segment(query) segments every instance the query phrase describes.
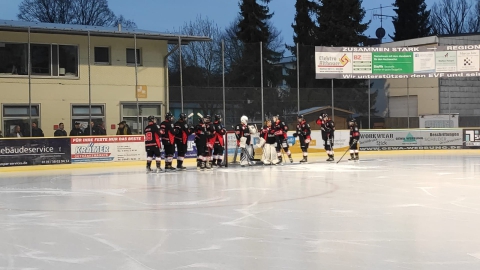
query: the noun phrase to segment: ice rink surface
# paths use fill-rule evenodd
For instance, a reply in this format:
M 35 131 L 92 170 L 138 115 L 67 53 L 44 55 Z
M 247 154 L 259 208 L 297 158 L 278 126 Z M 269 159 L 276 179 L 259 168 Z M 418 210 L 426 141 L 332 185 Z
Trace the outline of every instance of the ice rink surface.
M 480 270 L 480 155 L 444 152 L 440 154 L 361 155 L 362 161 L 328 164 L 324 161 L 303 165 L 240 168 L 232 167 L 206 172 L 191 171 L 146 175 L 143 167 L 79 169 L 0 174 L 0 269 L 261 269 L 475 269 Z M 310 160 L 325 160 L 324 156 Z

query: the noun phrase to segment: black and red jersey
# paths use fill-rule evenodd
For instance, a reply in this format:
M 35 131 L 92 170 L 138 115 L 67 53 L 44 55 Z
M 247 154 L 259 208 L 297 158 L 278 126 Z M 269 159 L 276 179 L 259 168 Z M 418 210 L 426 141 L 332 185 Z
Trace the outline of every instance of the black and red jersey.
M 188 139 L 188 136 L 192 134 L 193 132 L 193 128 L 190 128 L 186 122 L 180 119 L 180 120 L 175 123 L 174 127 L 178 132 L 175 136 L 175 140 L 184 144 L 186 144 Z
M 200 123 L 196 125 L 194 129 L 195 136 L 195 140 L 197 140 L 206 141 L 207 137 L 206 135 L 207 131 L 206 129 L 206 125 Z
M 267 144 L 272 144 L 276 143 L 275 131 L 273 128 L 266 126 L 264 126 L 260 133 L 260 137 L 261 137 L 265 140 Z
M 155 147 L 156 147 L 160 148 L 161 146 L 160 135 L 161 137 L 159 128 L 156 123 L 150 122 L 148 126 L 144 128 L 145 140 L 145 144 L 146 148 Z
M 360 133 L 359 129 L 355 124 L 354 126 L 350 126 L 350 138 L 358 141 L 360 138 Z
M 272 127 L 275 131 L 275 136 L 277 136 L 279 138 L 286 139 L 287 137 L 288 126 L 282 121 L 278 120 L 274 123 L 272 123 Z
M 170 121 L 166 120 L 160 124 L 160 131 L 162 142 L 167 145 L 172 144 L 174 144 L 175 136 L 175 135 L 179 133 L 177 129 L 176 131 L 174 124 Z
M 322 135 L 324 138 L 325 141 L 325 138 L 334 137 L 335 127 L 334 121 L 330 119 L 329 119 L 325 121 L 324 119 L 322 129 Z
M 214 129 L 215 133 L 215 143 L 217 143 L 217 142 L 222 146 L 224 146 L 224 135 L 226 134 L 226 130 L 223 126 L 219 121 L 215 121 L 213 124 Z
M 238 124 L 235 129 L 235 133 L 237 140 L 237 144 L 239 143 L 241 138 L 244 137 L 246 137 L 246 144 L 249 145 L 250 145 L 251 137 L 250 130 L 248 126 L 243 124 Z
M 296 133 L 300 136 L 301 136 L 305 139 L 311 139 L 310 137 L 311 133 L 311 129 L 310 125 L 305 121 L 301 121 L 303 122 L 298 123 L 296 127 Z

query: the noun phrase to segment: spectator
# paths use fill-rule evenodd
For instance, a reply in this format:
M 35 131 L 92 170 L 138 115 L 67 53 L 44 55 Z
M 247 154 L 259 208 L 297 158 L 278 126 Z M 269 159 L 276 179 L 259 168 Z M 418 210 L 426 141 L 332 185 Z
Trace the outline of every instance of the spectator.
M 96 125 L 95 127 L 95 123 L 92 121 L 91 123 L 90 121 L 90 127 L 89 127 L 85 128 L 84 132 L 84 136 L 98 136 L 98 129 Z M 90 135 L 90 128 L 91 126 L 91 132 L 92 132 Z
M 30 135 L 30 130 L 27 130 L 26 134 L 28 135 L 24 137 L 27 137 L 44 137 L 44 134 L 41 128 L 39 128 L 37 123 L 36 122 L 32 122 L 32 132 L 31 136 Z
M 123 121 L 118 124 L 119 126 L 116 135 L 132 135 L 132 132 L 130 128 L 126 123 L 126 121 Z
M 80 123 L 79 122 L 75 122 L 74 127 L 71 131 L 69 135 L 70 136 L 83 136 L 84 134 L 80 127 Z
M 107 134 L 106 135 L 105 123 L 102 121 L 97 127 L 97 132 L 98 130 L 97 134 L 100 136 L 106 136 Z
M 59 128 L 55 131 L 54 136 L 54 137 L 58 137 L 67 136 L 67 132 L 64 129 L 64 123 L 59 123 Z
M 19 138 L 24 137 L 22 131 L 21 133 L 21 129 L 19 125 L 16 125 L 13 132 L 11 133 L 10 137 L 15 137 Z

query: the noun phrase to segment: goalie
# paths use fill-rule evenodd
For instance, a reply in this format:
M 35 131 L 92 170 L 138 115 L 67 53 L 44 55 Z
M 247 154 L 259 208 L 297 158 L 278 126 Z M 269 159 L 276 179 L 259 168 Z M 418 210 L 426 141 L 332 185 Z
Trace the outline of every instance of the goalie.
M 253 135 L 257 132 L 255 126 L 248 126 L 248 117 L 244 115 L 241 118 L 241 123 L 235 127 L 235 133 L 237 141 L 237 146 L 241 149 L 241 153 L 240 164 L 243 167 L 247 165 L 253 165 L 253 153 L 252 140 L 251 135 Z
M 276 146 L 277 142 L 275 134 L 275 131 L 272 126 L 271 120 L 265 120 L 265 125 L 260 133 L 260 140 L 259 144 L 255 145 L 256 148 L 263 148 L 262 162 L 266 165 L 275 165 L 279 163 L 277 155 Z

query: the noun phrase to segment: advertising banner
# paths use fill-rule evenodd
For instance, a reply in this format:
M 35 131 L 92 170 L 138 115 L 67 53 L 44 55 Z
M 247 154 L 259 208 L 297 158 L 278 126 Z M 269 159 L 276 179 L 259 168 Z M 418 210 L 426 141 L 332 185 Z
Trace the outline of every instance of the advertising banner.
M 71 157 L 72 163 L 83 162 L 104 162 L 127 161 L 136 161 L 145 160 L 145 152 L 144 135 L 135 136 L 93 137 L 81 137 L 71 138 Z
M 462 46 L 439 46 L 435 48 L 419 47 L 330 47 L 316 46 L 315 51 L 316 79 L 378 79 L 407 78 L 430 78 L 453 77 L 476 77 L 480 76 L 480 45 L 466 45 Z
M 464 142 L 464 144 L 465 148 L 470 149 L 480 149 L 480 129 L 475 129 L 467 128 L 463 130 Z
M 18 166 L 41 165 L 64 164 L 71 164 L 70 139 L 66 138 L 49 138 L 47 139 L 4 139 L 0 140 L 0 167 Z
M 463 148 L 463 134 L 462 129 L 426 129 L 422 130 L 361 130 L 360 141 L 360 151 L 377 151 L 400 150 L 438 150 L 461 149 Z

